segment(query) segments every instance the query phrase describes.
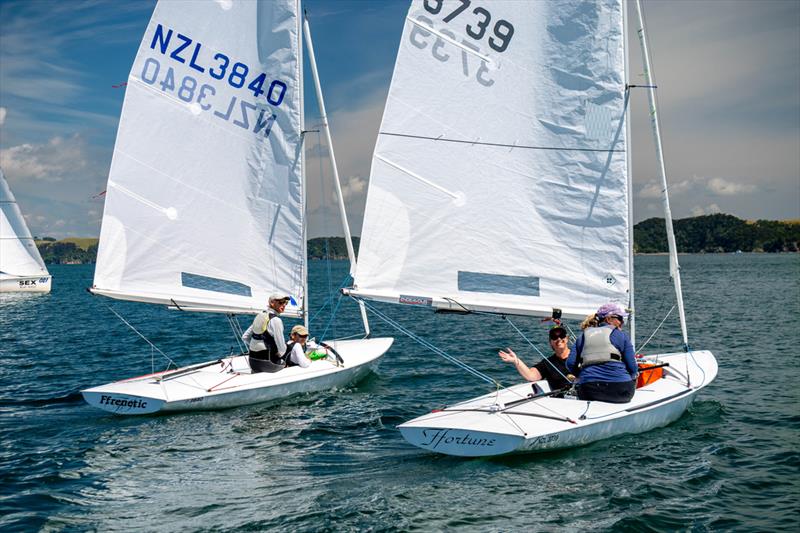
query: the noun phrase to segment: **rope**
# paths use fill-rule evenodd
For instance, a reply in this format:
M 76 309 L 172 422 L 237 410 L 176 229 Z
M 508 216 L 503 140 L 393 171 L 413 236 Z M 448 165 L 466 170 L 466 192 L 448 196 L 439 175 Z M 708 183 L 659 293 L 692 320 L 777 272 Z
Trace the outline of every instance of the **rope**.
M 655 329 L 648 339 L 641 345 L 639 347 L 636 351 L 643 352 L 644 347 L 649 343 L 665 322 L 672 312 L 677 306 L 673 305 L 659 325 Z
M 341 303 L 342 297 L 341 289 L 350 284 L 351 277 L 348 273 L 343 280 L 336 291 L 331 291 L 328 297 L 323 304 L 310 319 L 310 323 L 314 321 L 328 305 L 332 303 L 335 297 L 337 298 L 337 303 L 335 308 L 331 310 L 331 315 L 324 329 L 323 335 L 319 337 L 322 340 L 333 322 L 339 307 Z
M 485 374 L 475 369 L 453 356 L 410 331 L 366 302 L 357 298 L 356 299 L 364 303 L 365 307 L 382 320 L 410 338 L 474 376 L 488 383 L 497 388 L 505 387 L 496 380 Z
M 545 361 L 562 377 L 566 380 L 569 381 L 565 375 L 549 360 L 539 348 L 509 319 L 507 315 L 502 315 L 502 318 L 507 321 L 528 344 L 530 346 L 539 354 L 541 358 Z M 452 298 L 445 298 L 445 300 L 462 308 L 467 313 L 497 316 L 495 314 L 482 311 L 471 310 Z M 572 334 L 574 339 L 574 335 L 570 330 L 570 334 Z
M 238 322 L 233 314 L 228 314 L 227 316 L 229 324 L 230 325 L 235 339 L 236 339 L 237 347 L 241 349 L 241 353 L 247 353 L 247 347 L 245 347 L 243 342 L 241 338 L 243 334 L 240 326 Z
M 152 354 L 152 350 L 156 351 L 164 357 L 169 363 L 177 368 L 179 366 L 174 361 L 156 346 L 118 313 L 111 307 L 109 305 L 105 304 L 108 309 L 115 315 L 125 324 L 150 345 Z
M 332 311 L 331 316 L 323 332 L 320 336 L 320 341 L 324 340 L 328 331 L 333 323 L 334 323 L 334 319 L 336 315 L 341 304 L 342 300 L 341 293 L 337 300 L 336 307 Z M 335 328 L 334 330 L 334 338 L 335 336 Z
M 543 358 L 541 359 L 545 361 L 562 377 L 568 381 L 567 376 L 562 373 L 542 352 L 533 342 L 529 340 L 519 328 L 504 314 L 503 317 L 519 334 L 529 345 L 535 349 L 538 354 Z

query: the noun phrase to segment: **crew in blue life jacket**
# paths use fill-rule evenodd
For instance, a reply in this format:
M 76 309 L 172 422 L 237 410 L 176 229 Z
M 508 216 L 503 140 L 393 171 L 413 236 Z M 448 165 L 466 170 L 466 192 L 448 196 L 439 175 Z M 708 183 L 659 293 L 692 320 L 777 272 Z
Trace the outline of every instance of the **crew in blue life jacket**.
M 307 328 L 302 325 L 295 325 L 292 329 L 290 335 L 290 341 L 287 345 L 287 349 L 285 358 L 287 367 L 293 366 L 308 367 L 312 362 L 305 352 L 306 343 L 309 335 Z
M 634 395 L 638 370 L 633 347 L 628 335 L 621 329 L 628 314 L 619 304 L 610 303 L 601 306 L 595 314 L 597 325 L 587 327 L 579 337 L 570 354 L 566 363 L 569 370 L 578 376 L 577 387 L 578 398 L 582 400 L 593 400 L 614 403 L 628 403 Z
M 291 297 L 283 294 L 274 294 L 269 297 L 268 309 L 258 314 L 254 319 L 252 324 L 241 337 L 249 351 L 249 364 L 253 373 L 262 372 L 277 372 L 285 367 L 284 355 L 287 351 L 282 320 L 279 316 L 284 310 Z

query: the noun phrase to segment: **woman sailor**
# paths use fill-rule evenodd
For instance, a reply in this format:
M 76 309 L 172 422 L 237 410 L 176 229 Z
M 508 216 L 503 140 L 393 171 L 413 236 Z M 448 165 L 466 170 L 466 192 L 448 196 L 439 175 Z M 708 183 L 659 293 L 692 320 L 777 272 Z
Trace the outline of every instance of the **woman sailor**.
M 597 325 L 587 327 L 579 337 L 570 354 L 566 363 L 569 370 L 578 376 L 577 387 L 578 400 L 593 400 L 614 403 L 628 403 L 632 398 L 636 388 L 636 379 L 638 371 L 633 346 L 627 334 L 621 329 L 628 314 L 620 305 L 612 303 L 601 306 L 596 313 Z

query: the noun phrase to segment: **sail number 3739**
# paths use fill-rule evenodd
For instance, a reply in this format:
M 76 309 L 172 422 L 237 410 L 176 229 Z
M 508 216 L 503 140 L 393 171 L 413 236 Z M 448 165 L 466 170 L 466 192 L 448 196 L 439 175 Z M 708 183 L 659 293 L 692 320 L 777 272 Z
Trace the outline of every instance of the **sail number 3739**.
M 461 17 L 458 22 L 467 21 L 465 29 L 468 36 L 476 40 L 482 40 L 486 34 L 493 20 L 490 12 L 483 7 L 479 6 L 473 8 L 469 13 L 472 17 Z M 514 26 L 506 20 L 501 19 L 496 21 L 492 27 L 492 35 L 488 40 L 489 47 L 498 52 L 504 52 L 509 45 L 514 33 Z M 472 0 L 460 0 L 460 5 L 450 12 L 445 14 L 442 20 L 446 23 L 453 21 L 472 6 Z M 424 7 L 430 14 L 437 15 L 443 12 L 444 0 L 424 0 Z

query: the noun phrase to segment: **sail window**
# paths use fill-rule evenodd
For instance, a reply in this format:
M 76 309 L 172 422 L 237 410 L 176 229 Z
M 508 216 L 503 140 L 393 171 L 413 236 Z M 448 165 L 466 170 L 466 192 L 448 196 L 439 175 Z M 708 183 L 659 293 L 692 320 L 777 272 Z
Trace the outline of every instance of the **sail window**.
M 186 287 L 247 297 L 251 297 L 252 295 L 250 287 L 238 282 L 194 274 L 181 272 L 181 284 Z
M 519 276 L 462 271 L 458 271 L 458 290 L 461 291 L 516 295 L 531 296 L 540 296 L 539 283 L 539 277 L 529 276 Z

